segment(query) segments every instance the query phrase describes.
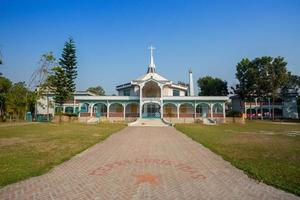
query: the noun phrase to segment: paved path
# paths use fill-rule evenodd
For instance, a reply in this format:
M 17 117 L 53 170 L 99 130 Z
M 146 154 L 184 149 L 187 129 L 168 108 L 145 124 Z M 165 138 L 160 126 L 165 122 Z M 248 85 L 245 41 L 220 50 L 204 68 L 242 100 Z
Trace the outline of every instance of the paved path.
M 96 199 L 100 200 L 127 199 L 137 200 L 144 199 L 166 200 L 185 199 L 261 199 L 299 199 L 298 197 L 250 179 L 221 158 L 177 131 L 171 127 L 128 127 L 120 132 L 109 137 L 105 142 L 98 144 L 57 167 L 47 174 L 4 187 L 0 191 L 0 199 Z

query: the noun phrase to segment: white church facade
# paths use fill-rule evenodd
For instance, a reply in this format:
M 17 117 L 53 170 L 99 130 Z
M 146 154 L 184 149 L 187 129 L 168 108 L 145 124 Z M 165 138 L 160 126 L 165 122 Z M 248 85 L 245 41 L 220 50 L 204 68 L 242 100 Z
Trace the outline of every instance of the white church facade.
M 73 101 L 65 103 L 62 108 L 65 113 L 77 113 L 80 121 L 85 121 L 89 119 L 94 118 L 116 121 L 120 120 L 133 121 L 138 118 L 148 118 L 146 119 L 160 118 L 172 122 L 194 122 L 195 120 L 212 119 L 220 121 L 225 121 L 225 104 L 228 100 L 228 96 L 196 96 L 194 93 L 192 70 L 189 71 L 189 86 L 174 83 L 156 72 L 156 67 L 154 63 L 153 52 L 154 48 L 150 46 L 150 63 L 148 66 L 147 73 L 127 83 L 116 86 L 118 96 L 100 96 L 87 92 L 75 92 Z M 55 115 L 55 110 L 60 109 L 54 105 L 52 95 L 40 99 L 37 110 L 38 114 L 48 114 Z

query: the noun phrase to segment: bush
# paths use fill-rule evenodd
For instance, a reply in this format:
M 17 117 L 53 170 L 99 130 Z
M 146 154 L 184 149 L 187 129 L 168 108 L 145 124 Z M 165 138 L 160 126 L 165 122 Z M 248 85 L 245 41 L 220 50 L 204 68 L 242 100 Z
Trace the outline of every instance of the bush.
M 231 110 L 226 113 L 226 117 L 241 117 L 242 115 L 242 113 L 238 111 L 234 110 Z
M 78 117 L 78 114 L 76 113 L 63 113 L 64 116 L 73 117 Z

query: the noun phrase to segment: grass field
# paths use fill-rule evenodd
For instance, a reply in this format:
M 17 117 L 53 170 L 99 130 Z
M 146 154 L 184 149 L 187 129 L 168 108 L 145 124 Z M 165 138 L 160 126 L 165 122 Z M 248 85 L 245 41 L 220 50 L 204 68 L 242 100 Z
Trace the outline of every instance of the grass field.
M 10 126 L 0 127 L 0 186 L 4 186 L 33 176 L 41 175 L 60 163 L 71 158 L 71 157 L 93 145 L 103 140 L 113 133 L 125 127 L 125 124 L 112 124 L 108 123 L 96 125 L 89 125 L 74 123 L 59 124 L 43 123 L 38 124 L 33 124 L 14 126 Z
M 300 195 L 300 124 L 295 125 L 277 124 L 267 122 L 253 121 L 244 125 L 240 124 L 227 124 L 215 126 L 193 125 L 176 125 L 177 129 L 198 142 L 220 155 L 226 160 L 230 162 L 235 166 L 245 171 L 249 176 L 269 184 L 293 193 L 299 195 Z

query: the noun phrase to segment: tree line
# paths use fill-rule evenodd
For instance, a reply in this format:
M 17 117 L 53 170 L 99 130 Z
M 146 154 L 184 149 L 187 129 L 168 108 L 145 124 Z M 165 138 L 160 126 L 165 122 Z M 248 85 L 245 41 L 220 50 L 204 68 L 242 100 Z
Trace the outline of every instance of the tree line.
M 14 83 L 0 73 L 0 117 L 2 121 L 6 121 L 7 117 L 19 120 L 20 119 L 24 119 L 26 112 L 35 113 L 35 108 L 38 102 L 38 99 L 45 96 L 45 94 L 54 94 L 54 102 L 61 107 L 67 101 L 73 100 L 73 96 L 75 92 L 76 88 L 75 80 L 77 76 L 77 63 L 75 42 L 71 37 L 65 42 L 61 57 L 58 61 L 55 57 L 52 52 L 46 53 L 41 56 L 38 67 L 31 76 L 28 86 L 23 82 Z M 104 89 L 100 86 L 87 88 L 88 91 L 98 95 L 105 95 Z M 62 110 L 58 109 L 61 121 Z M 0 64 L 2 64 L 2 59 L 0 56 Z
M 76 89 L 75 79 L 77 78 L 77 62 L 75 42 L 71 37 L 65 42 L 61 57 L 57 60 L 52 52 L 46 53 L 41 56 L 38 69 L 33 73 L 28 87 L 24 82 L 12 83 L 9 79 L 0 74 L 0 116 L 3 121 L 8 116 L 18 119 L 23 118 L 28 111 L 34 114 L 37 100 L 46 93 L 50 93 L 54 94 L 54 102 L 61 107 L 67 101 L 73 100 L 73 96 Z M 263 101 L 267 98 L 271 98 L 273 103 L 286 91 L 291 88 L 297 91 L 300 86 L 300 77 L 291 73 L 287 69 L 287 63 L 283 57 L 276 57 L 265 56 L 252 59 L 245 58 L 236 64 L 236 71 L 235 76 L 239 83 L 234 86 L 228 88 L 227 81 L 221 79 L 217 77 L 206 76 L 198 78 L 197 82 L 199 89 L 198 96 L 228 96 L 230 88 L 232 94 L 238 95 L 244 101 L 253 101 L 255 98 Z M 86 89 L 91 92 L 97 95 L 106 95 L 104 90 L 100 85 Z M 189 85 L 182 82 L 177 83 L 187 86 Z M 0 64 L 3 63 L 2 57 L 0 57 Z M 61 118 L 61 110 L 59 112 Z
M 262 57 L 258 57 L 251 60 L 247 58 L 243 58 L 240 62 L 237 63 L 235 76 L 239 83 L 234 86 L 230 87 L 231 93 L 239 96 L 242 101 L 254 101 L 254 99 L 261 101 L 265 101 L 270 98 L 273 104 L 283 96 L 289 89 L 293 89 L 296 93 L 300 87 L 300 76 L 293 74 L 287 68 L 287 63 L 283 57 L 278 57 L 264 56 Z M 227 82 L 218 78 L 208 76 L 204 76 L 206 77 L 199 78 L 197 82 L 200 90 L 199 95 L 202 96 L 227 96 L 229 93 L 228 89 Z M 274 118 L 274 106 L 271 113 Z M 298 97 L 298 107 L 300 107 L 300 102 Z

